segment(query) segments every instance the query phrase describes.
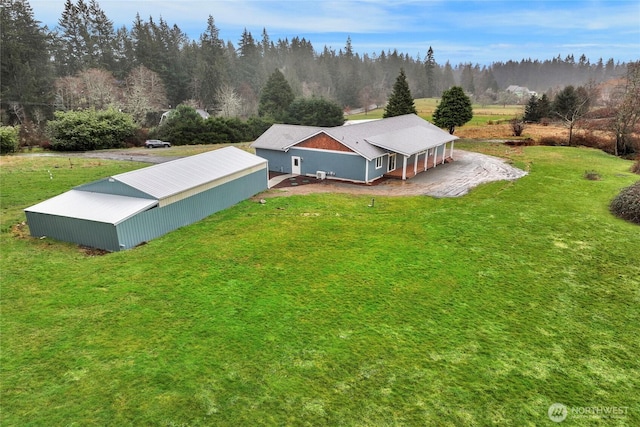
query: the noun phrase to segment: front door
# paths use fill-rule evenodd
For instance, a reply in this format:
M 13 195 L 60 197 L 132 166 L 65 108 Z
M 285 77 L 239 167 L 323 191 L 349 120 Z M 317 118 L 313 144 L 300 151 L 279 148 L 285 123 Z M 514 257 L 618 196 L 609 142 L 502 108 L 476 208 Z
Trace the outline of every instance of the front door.
M 291 173 L 296 175 L 300 175 L 301 173 L 301 158 L 298 156 L 292 156 L 291 158 L 292 164 Z

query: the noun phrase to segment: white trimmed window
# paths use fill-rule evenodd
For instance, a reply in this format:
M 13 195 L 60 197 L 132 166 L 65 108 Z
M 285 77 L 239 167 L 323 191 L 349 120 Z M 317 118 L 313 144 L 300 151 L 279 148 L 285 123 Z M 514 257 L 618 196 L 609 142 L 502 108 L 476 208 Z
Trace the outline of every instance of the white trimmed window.
M 383 164 L 383 156 L 376 158 L 375 168 L 378 169 L 382 168 Z

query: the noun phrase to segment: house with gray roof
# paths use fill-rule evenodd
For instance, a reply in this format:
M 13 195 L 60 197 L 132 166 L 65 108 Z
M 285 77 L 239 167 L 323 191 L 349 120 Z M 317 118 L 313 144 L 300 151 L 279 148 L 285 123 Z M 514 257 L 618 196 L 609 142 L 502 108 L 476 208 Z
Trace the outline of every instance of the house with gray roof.
M 234 147 L 228 147 L 112 176 L 76 187 L 64 193 L 25 209 L 30 234 L 35 237 L 46 237 L 110 251 L 117 251 L 130 248 L 202 219 L 214 213 L 227 208 L 268 188 L 268 173 L 266 160 Z
M 323 179 L 337 179 L 363 183 L 370 183 L 386 175 L 405 180 L 438 165 L 452 158 L 454 142 L 457 138 L 414 114 L 336 127 L 319 127 L 277 124 L 272 126 L 252 144 L 257 155 L 268 160 L 270 171 L 290 174 L 314 176 Z

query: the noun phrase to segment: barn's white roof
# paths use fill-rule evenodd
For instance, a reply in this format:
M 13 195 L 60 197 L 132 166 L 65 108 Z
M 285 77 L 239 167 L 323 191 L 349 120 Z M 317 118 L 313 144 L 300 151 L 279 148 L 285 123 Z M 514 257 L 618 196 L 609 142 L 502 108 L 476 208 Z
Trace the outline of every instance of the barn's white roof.
M 267 161 L 243 150 L 231 146 L 200 154 L 112 176 L 111 178 L 152 196 L 158 199 L 162 199 L 206 184 L 247 169 L 262 165 L 266 165 Z
M 367 121 L 347 126 L 329 127 L 316 127 L 275 124 L 270 128 L 253 143 L 252 147 L 256 148 L 285 151 L 297 144 L 319 133 L 324 133 L 369 160 L 386 154 L 390 151 L 400 153 L 408 156 L 434 147 L 458 138 L 413 114 L 400 116 L 378 120 Z
M 75 190 L 71 190 L 62 194 L 25 209 L 25 211 L 87 220 L 115 225 L 129 218 L 158 204 L 157 200 L 139 198 L 116 195 Z
M 89 191 L 91 187 L 82 186 L 25 209 L 26 211 L 114 224 L 118 224 L 138 213 L 157 205 L 161 206 L 208 189 L 217 182 L 232 179 L 260 168 L 266 169 L 266 160 L 234 147 L 226 147 L 220 149 L 112 176 L 107 180 L 111 182 L 119 181 L 152 197 L 142 198 Z

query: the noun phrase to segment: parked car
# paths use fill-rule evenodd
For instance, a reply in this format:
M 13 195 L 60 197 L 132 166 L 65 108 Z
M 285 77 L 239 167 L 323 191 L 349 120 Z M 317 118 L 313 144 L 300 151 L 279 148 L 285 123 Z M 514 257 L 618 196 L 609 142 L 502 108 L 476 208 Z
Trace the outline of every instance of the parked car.
M 145 143 L 145 147 L 147 148 L 166 147 L 170 147 L 171 145 L 170 143 L 165 141 L 157 140 L 153 139 L 155 140 L 146 140 Z

